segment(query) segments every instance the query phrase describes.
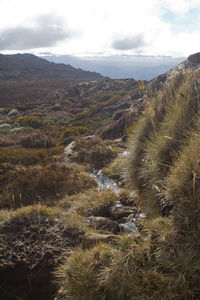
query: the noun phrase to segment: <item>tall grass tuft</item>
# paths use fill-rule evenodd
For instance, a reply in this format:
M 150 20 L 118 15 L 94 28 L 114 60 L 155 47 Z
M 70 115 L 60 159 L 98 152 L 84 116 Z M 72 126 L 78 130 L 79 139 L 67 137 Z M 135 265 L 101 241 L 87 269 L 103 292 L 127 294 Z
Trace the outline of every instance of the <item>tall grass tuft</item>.
M 177 159 L 177 155 L 188 141 L 188 132 L 196 126 L 199 113 L 199 97 L 200 87 L 198 81 L 200 70 L 193 73 L 179 74 L 168 87 L 155 98 L 145 113 L 140 126 L 130 142 L 130 155 L 128 159 L 129 178 L 134 188 L 138 190 L 147 213 L 152 214 L 157 214 L 161 213 L 166 214 L 172 208 L 170 202 L 164 206 L 162 202 L 165 179 L 168 175 L 172 166 Z

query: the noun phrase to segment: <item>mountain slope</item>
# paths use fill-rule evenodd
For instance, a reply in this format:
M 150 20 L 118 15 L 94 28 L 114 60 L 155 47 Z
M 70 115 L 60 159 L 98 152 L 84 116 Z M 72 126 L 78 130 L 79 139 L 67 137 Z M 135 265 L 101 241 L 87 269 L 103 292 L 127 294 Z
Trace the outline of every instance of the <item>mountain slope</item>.
M 74 80 L 100 80 L 104 78 L 103 76 L 97 73 L 93 72 L 85 71 L 81 69 L 76 69 L 69 65 L 52 63 L 47 61 L 48 60 L 43 59 L 31 54 L 26 54 L 4 55 L 0 54 L 0 80 L 29 80 L 54 79 L 59 80 L 57 79 Z

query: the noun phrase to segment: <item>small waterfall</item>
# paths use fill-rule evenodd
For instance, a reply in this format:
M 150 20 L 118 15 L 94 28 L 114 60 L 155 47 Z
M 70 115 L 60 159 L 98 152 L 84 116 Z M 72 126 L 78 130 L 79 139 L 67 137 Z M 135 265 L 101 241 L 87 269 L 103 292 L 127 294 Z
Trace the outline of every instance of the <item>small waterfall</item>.
M 101 189 L 109 189 L 113 191 L 114 193 L 119 194 L 120 190 L 120 188 L 116 182 L 114 180 L 107 177 L 103 175 L 102 170 L 94 170 L 90 175 L 98 181 L 98 187 Z M 136 215 L 131 214 L 122 221 L 122 220 L 119 221 L 120 229 L 121 227 L 121 232 L 129 232 L 127 233 L 135 232 L 139 232 L 138 228 L 136 224 L 138 222 L 136 222 L 138 218 L 143 218 L 146 216 L 145 215 L 141 213 L 139 214 L 134 214 Z M 123 207 L 122 203 L 119 201 L 116 202 L 115 208 Z
M 120 189 L 118 185 L 114 180 L 107 177 L 102 174 L 102 170 L 94 170 L 91 174 L 93 178 L 97 179 L 98 183 L 98 187 L 101 189 L 109 189 L 113 191 L 114 193 L 118 194 L 120 190 Z

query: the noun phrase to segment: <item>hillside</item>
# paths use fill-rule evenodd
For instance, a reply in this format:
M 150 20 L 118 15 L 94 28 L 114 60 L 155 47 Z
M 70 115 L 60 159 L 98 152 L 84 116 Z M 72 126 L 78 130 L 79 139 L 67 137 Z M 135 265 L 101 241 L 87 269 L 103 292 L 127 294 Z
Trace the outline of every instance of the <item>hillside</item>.
M 200 112 L 200 54 L 196 52 L 175 68 L 149 82 L 131 79 L 69 82 L 64 84 L 60 81 L 60 87 L 52 86 L 44 96 L 38 95 L 33 102 L 10 102 L 8 106 L 0 109 L 0 290 L 4 300 L 30 299 L 47 300 L 77 300 L 132 300 L 196 300 L 200 298 Z
M 0 80 L 18 80 L 22 81 L 39 80 L 84 80 L 101 80 L 105 77 L 97 73 L 93 72 L 85 71 L 81 69 L 76 69 L 69 65 L 52 63 L 47 61 L 48 60 L 43 59 L 31 54 L 26 54 L 4 55 L 0 54 Z

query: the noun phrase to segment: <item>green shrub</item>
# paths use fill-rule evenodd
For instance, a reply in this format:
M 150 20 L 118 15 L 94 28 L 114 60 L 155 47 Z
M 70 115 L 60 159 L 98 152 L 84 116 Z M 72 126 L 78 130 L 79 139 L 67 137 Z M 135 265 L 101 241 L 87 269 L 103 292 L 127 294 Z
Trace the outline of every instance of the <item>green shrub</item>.
M 34 128 L 38 128 L 42 126 L 43 122 L 44 121 L 40 118 L 36 116 L 26 116 L 18 118 L 15 121 L 15 123 L 20 124 L 22 126 L 26 126 Z
M 65 130 L 61 136 L 60 139 L 61 137 L 61 141 L 62 140 L 69 137 L 74 136 L 78 136 L 87 132 L 88 130 L 88 128 L 81 126 L 73 126 L 75 127 L 70 127 L 65 129 Z

